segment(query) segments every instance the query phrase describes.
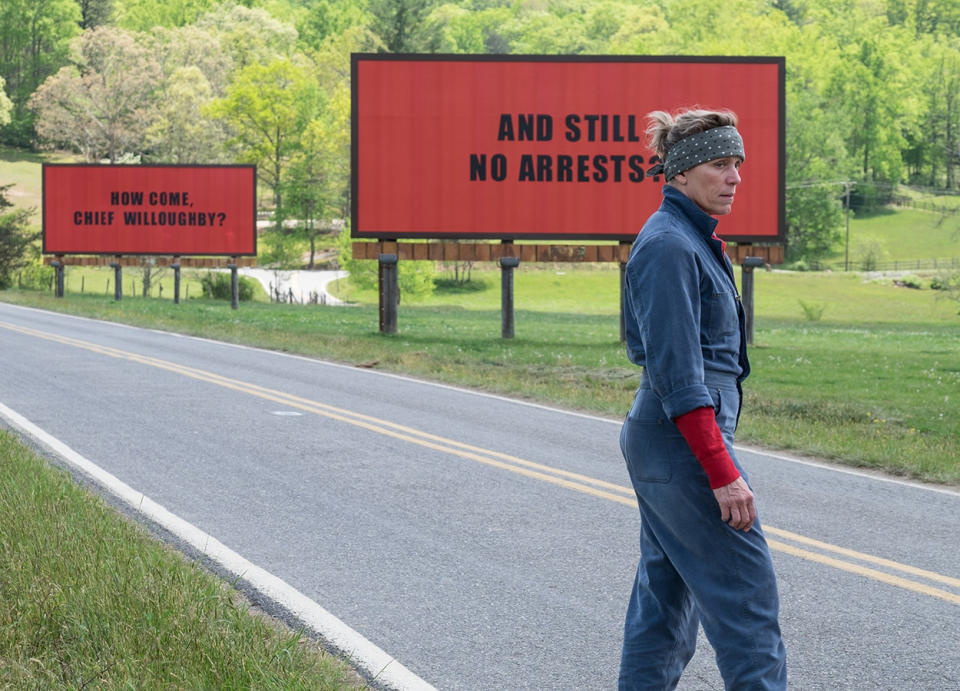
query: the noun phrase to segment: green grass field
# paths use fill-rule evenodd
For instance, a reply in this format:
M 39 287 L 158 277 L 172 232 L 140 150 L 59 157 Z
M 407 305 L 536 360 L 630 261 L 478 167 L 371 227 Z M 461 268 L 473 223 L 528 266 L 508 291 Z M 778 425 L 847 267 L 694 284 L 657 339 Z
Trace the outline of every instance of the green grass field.
M 0 687 L 12 689 L 64 688 L 289 689 L 362 689 L 365 685 L 343 662 L 319 649 L 317 644 L 253 611 L 227 584 L 154 539 L 75 484 L 66 473 L 51 468 L 8 433 L 0 429 L 0 565 Z
M 70 162 L 74 158 L 66 155 L 36 154 L 0 144 L 0 186 L 10 184 L 14 185 L 8 192 L 8 200 L 17 208 L 29 208 L 37 210 L 32 218 L 34 228 L 39 229 L 41 224 L 42 182 L 41 168 L 43 162 Z
M 934 290 L 897 287 L 892 281 L 865 281 L 855 275 L 759 272 L 756 277 L 756 333 L 751 355 L 754 371 L 747 383 L 747 406 L 741 421 L 740 440 L 938 482 L 960 483 L 960 414 L 955 402 L 960 392 L 959 307 Z M 627 362 L 619 337 L 617 271 L 564 269 L 516 271 L 516 339 L 500 338 L 499 289 L 497 271 L 477 275 L 487 286 L 470 294 L 467 308 L 461 296 L 437 294 L 417 301 L 411 295 L 400 304 L 398 335 L 379 334 L 377 306 L 368 302 L 351 308 L 245 303 L 235 312 L 226 303 L 193 299 L 175 307 L 169 300 L 125 299 L 119 303 L 100 295 L 71 295 L 59 300 L 43 293 L 8 291 L 0 299 L 350 363 L 376 363 L 379 368 L 618 417 L 628 408 L 640 372 Z M 823 311 L 815 321 L 803 308 L 804 304 Z

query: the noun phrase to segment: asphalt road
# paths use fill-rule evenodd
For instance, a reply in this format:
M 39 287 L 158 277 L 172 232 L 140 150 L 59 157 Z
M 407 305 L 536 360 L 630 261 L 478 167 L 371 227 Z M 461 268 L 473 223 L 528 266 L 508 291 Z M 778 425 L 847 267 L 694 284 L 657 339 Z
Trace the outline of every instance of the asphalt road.
M 438 689 L 615 689 L 623 615 L 638 556 L 639 519 L 617 443 L 619 421 L 590 417 L 347 366 L 0 304 L 0 404 L 313 601 Z M 781 589 L 782 619 L 793 689 L 960 689 L 960 494 L 741 448 L 771 546 Z M 680 689 L 722 689 L 708 645 L 703 638 Z

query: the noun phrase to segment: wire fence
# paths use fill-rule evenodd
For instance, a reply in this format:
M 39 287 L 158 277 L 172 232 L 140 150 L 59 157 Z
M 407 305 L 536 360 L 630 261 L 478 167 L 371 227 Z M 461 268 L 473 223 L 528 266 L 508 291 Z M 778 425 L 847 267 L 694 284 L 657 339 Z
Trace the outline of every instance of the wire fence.
M 869 259 L 858 260 L 856 261 L 823 263 L 825 262 L 809 262 L 809 269 L 816 271 L 895 271 L 960 271 L 960 257 L 945 258 L 919 259 L 884 261 L 876 261 Z
M 916 200 L 898 197 L 891 200 L 892 205 L 902 208 L 908 208 L 936 213 L 946 217 L 960 215 L 960 206 L 940 204 L 935 201 L 929 200 Z

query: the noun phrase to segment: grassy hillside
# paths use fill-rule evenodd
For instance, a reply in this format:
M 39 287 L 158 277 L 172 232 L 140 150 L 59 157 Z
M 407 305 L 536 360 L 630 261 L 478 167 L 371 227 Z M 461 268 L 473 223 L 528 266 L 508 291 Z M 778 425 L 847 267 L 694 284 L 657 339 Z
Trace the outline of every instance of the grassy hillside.
M 17 208 L 35 208 L 34 225 L 38 230 L 41 224 L 42 182 L 42 162 L 71 162 L 73 158 L 64 154 L 38 154 L 0 145 L 0 185 L 14 185 L 8 192 L 8 199 Z
M 944 260 L 955 258 L 956 263 L 960 266 L 960 207 L 955 211 L 945 213 L 912 208 L 888 208 L 872 214 L 863 214 L 851 220 L 849 256 L 850 262 L 861 262 L 869 253 L 874 253 L 879 269 L 911 269 L 911 260 L 935 259 Z M 825 263 L 838 264 L 844 261 L 844 247 L 840 246 Z M 957 204 L 959 197 L 945 197 L 937 200 L 937 204 Z M 896 261 L 898 266 L 889 266 Z

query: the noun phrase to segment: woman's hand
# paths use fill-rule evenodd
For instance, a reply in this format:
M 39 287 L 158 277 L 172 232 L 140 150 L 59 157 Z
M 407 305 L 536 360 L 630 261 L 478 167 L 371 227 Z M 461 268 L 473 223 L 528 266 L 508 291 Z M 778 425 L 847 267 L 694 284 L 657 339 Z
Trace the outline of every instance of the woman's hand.
M 749 531 L 757 517 L 753 493 L 742 476 L 727 485 L 712 490 L 720 507 L 722 521 L 727 522 L 733 528 L 738 530 Z

